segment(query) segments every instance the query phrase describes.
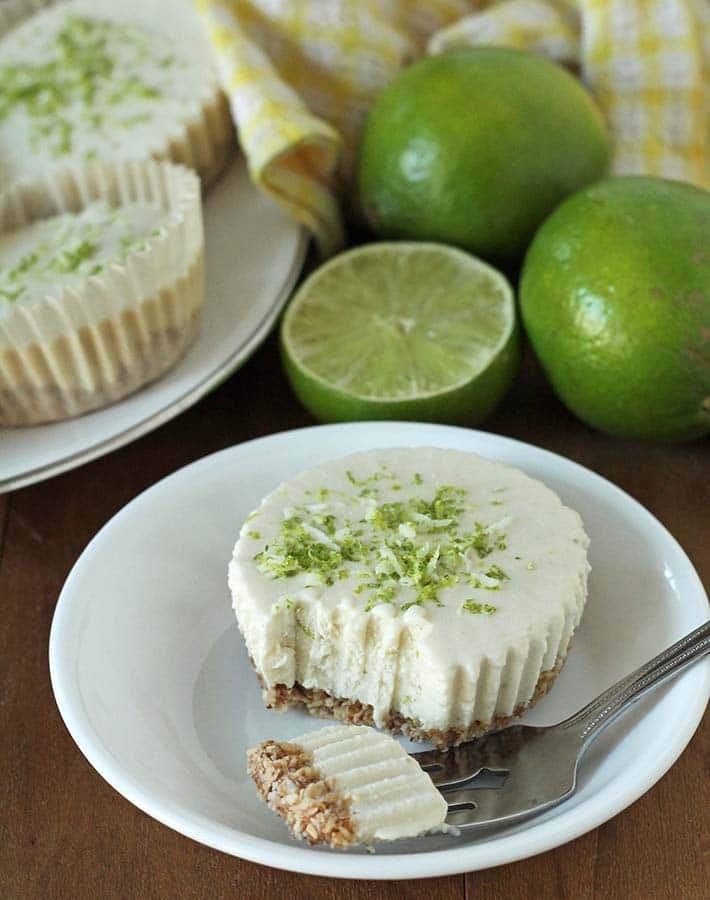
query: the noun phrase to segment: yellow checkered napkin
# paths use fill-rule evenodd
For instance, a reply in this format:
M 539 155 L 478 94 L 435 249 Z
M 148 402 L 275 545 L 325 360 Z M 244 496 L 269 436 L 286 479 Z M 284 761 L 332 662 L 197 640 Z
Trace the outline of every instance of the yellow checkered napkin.
M 705 94 L 710 56 L 710 3 L 706 0 L 392 0 L 195 0 L 216 51 L 223 86 L 228 97 L 253 179 L 313 232 L 324 256 L 339 250 L 344 241 L 341 207 L 347 209 L 351 197 L 355 154 L 362 122 L 374 98 L 400 68 L 424 53 L 438 53 L 454 47 L 491 44 L 526 48 L 576 68 L 604 111 L 615 142 L 614 171 L 621 173 L 648 173 L 708 185 L 708 99 Z

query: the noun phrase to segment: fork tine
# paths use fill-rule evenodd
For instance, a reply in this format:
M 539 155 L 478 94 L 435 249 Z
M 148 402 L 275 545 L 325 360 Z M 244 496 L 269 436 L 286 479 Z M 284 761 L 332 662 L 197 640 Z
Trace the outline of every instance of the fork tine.
M 510 771 L 506 769 L 495 769 L 488 767 L 476 768 L 471 774 L 453 775 L 445 770 L 440 771 L 428 772 L 432 781 L 437 788 L 448 797 L 448 791 L 453 788 L 468 787 L 478 790 L 488 788 L 499 788 Z
M 442 791 L 452 787 L 466 784 L 472 781 L 478 776 L 479 772 L 475 771 L 471 774 L 467 774 L 460 776 L 453 776 L 445 769 L 437 771 L 427 771 L 434 785 Z
M 427 772 L 436 786 L 443 789 L 470 781 L 476 778 L 483 769 L 507 771 L 518 751 L 533 735 L 541 730 L 528 726 L 515 725 L 505 730 L 483 736 L 475 740 L 447 750 L 436 750 L 419 752 L 411 754 L 423 770 Z
M 441 790 L 449 806 L 449 812 L 446 819 L 447 823 L 463 829 L 478 828 L 494 825 L 511 823 L 548 809 L 570 796 L 574 792 L 575 780 L 573 772 L 569 779 L 554 786 L 548 785 L 546 790 L 525 772 L 522 778 L 515 777 L 517 773 L 509 772 L 507 776 L 498 787 L 478 786 L 476 782 L 456 790 Z
M 577 755 L 575 742 L 570 743 L 553 728 L 516 725 L 447 751 L 427 751 L 412 755 L 430 776 L 449 804 L 448 823 L 461 828 L 482 828 L 496 824 L 512 822 L 553 806 L 572 792 L 575 780 Z
M 449 804 L 449 812 L 446 818 L 447 824 L 466 830 L 513 823 L 551 808 L 570 796 L 574 788 L 555 797 L 536 800 L 526 799 L 515 792 L 507 791 L 503 788 L 495 789 L 464 789 L 446 794 L 446 799 Z
M 483 761 L 479 763 L 474 744 L 469 744 L 447 750 L 426 751 L 412 754 L 413 757 L 430 777 L 436 786 L 442 789 L 467 782 L 475 778 L 483 767 Z

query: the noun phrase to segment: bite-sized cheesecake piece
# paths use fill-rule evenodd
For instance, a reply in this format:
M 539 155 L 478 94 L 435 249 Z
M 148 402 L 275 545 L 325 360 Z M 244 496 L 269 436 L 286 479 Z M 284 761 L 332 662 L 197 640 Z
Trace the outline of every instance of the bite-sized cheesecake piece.
M 454 745 L 504 724 L 544 694 L 562 666 L 586 599 L 588 539 L 578 514 L 565 506 L 549 488 L 515 469 L 466 452 L 433 448 L 373 450 L 326 462 L 281 485 L 246 519 L 229 565 L 229 581 L 238 622 L 270 708 L 303 704 L 311 713 L 377 726 L 442 746 Z
M 20 178 L 94 160 L 169 159 L 195 168 L 205 181 L 211 181 L 223 167 L 235 140 L 226 98 L 221 93 L 208 42 L 189 0 L 175 0 L 167 5 L 159 0 L 67 0 L 38 9 L 38 0 L 10 0 L 15 14 L 0 13 L 0 188 Z
M 21 182 L 0 195 L 0 425 L 27 425 L 70 417 L 116 401 L 164 373 L 181 356 L 196 333 L 203 300 L 203 236 L 199 180 L 193 171 L 169 163 L 141 162 L 92 165 Z
M 381 840 L 389 841 L 445 829 L 446 803 L 428 776 L 394 739 L 365 726 L 340 725 L 320 729 L 287 742 L 267 741 L 247 752 L 248 769 L 261 795 L 272 809 L 284 818 L 294 835 L 313 844 L 327 844 L 338 848 Z

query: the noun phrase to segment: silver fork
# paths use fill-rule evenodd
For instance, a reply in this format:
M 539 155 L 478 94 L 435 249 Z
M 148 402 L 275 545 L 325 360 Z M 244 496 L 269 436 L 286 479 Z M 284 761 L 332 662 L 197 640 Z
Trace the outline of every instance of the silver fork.
M 514 725 L 448 751 L 428 751 L 412 754 L 443 794 L 449 805 L 448 824 L 467 830 L 512 823 L 545 810 L 568 798 L 575 790 L 579 762 L 592 741 L 613 721 L 644 695 L 673 677 L 710 651 L 710 620 L 611 687 L 575 714 L 556 725 L 543 727 Z

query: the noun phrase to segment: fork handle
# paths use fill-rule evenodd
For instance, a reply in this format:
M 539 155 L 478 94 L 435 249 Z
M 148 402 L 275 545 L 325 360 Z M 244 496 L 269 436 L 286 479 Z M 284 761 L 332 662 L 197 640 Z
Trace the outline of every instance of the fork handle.
M 676 675 L 710 650 L 710 619 L 639 668 L 622 679 L 575 714 L 559 724 L 558 729 L 574 732 L 581 749 L 585 748 L 603 729 L 638 700 L 642 696 Z

